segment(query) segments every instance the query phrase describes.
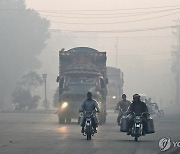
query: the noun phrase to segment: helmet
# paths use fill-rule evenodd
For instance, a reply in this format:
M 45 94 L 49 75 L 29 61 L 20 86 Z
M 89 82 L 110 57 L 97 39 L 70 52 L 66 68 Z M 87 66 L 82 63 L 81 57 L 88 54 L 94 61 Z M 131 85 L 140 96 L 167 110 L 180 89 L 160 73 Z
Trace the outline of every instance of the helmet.
M 133 100 L 136 99 L 140 99 L 140 95 L 138 94 L 134 94 L 133 96 Z

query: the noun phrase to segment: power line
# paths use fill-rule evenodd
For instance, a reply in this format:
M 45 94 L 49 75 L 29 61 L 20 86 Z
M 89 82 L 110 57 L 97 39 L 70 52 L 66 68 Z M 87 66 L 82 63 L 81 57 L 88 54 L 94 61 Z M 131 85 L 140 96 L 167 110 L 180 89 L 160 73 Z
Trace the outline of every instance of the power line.
M 121 33 L 136 32 L 151 31 L 156 30 L 160 30 L 167 29 L 175 27 L 176 26 L 166 26 L 162 27 L 157 27 L 149 28 L 135 29 L 120 30 L 106 30 L 102 31 L 104 30 L 100 31 L 90 31 L 76 30 L 60 30 L 63 32 L 79 33 Z
M 101 11 L 99 12 L 104 11 L 112 11 L 127 10 L 141 10 L 146 9 L 144 10 L 151 9 L 156 9 L 167 8 L 180 6 L 180 5 L 171 5 L 169 6 L 160 6 L 150 7 L 138 8 L 134 8 L 120 9 L 106 9 L 102 10 L 104 9 L 98 10 L 99 9 L 89 10 L 38 10 L 41 11 L 59 11 L 70 12 L 68 11 L 73 12 L 77 12 L 75 11 L 79 12 L 82 11 L 83 12 L 90 11 L 94 12 L 95 11 Z
M 111 13 L 107 12 L 109 13 L 98 14 L 94 14 L 94 12 L 97 11 L 106 11 L 104 12 L 111 11 L 115 11 L 120 10 L 118 11 L 122 10 L 120 11 L 127 10 L 133 10 L 131 9 L 120 9 L 104 10 L 83 10 L 85 11 L 82 10 L 37 10 L 35 11 L 41 12 L 50 13 L 65 14 L 71 14 L 75 15 L 73 14 L 86 15 L 110 15 L 125 14 L 132 14 L 130 15 L 137 14 L 151 13 L 160 12 L 171 11 L 175 10 L 180 9 L 180 8 L 177 7 L 180 6 L 180 5 L 174 6 L 176 8 L 174 8 L 162 10 L 156 10 L 148 12 L 147 11 L 145 12 L 129 12 L 121 13 L 123 12 L 119 13 L 120 12 L 115 13 Z M 30 11 L 34 11 L 33 9 L 28 9 L 24 10 L 18 9 L 0 9 L 0 11 L 26 11 L 26 12 Z M 86 12 L 91 11 L 93 12 L 93 14 L 91 13 L 92 14 L 79 13 L 77 12 L 81 12 L 82 11 L 84 11 L 82 12 L 86 11 Z M 165 7 L 153 7 L 156 8 L 167 8 Z M 140 9 L 145 9 L 147 10 L 148 8 L 142 8 Z M 151 8 L 149 8 L 149 9 L 153 9 Z
M 111 18 L 112 16 L 109 15 L 116 15 L 125 14 L 129 14 L 125 16 L 124 15 L 122 16 L 116 16 L 119 17 L 123 17 L 132 16 L 143 15 L 155 13 L 160 13 L 164 12 L 171 11 L 179 10 L 180 8 L 176 8 L 174 9 L 162 10 L 150 11 L 146 12 L 148 11 L 144 12 L 132 12 L 124 13 L 120 12 L 116 13 L 112 13 L 104 14 L 106 13 L 100 14 L 96 14 L 92 13 L 94 14 L 89 14 L 75 13 L 67 13 L 55 12 L 41 11 L 39 12 L 43 12 L 53 14 L 51 13 L 58 14 L 74 14 L 72 15 L 76 14 L 81 15 L 85 16 L 83 15 L 89 15 L 85 17 L 87 17 L 91 15 L 91 16 L 98 15 L 102 15 L 99 17 L 102 17 L 106 15 L 110 16 Z M 78 17 L 81 18 L 86 18 L 84 17 Z M 92 18 L 94 17 L 90 17 L 88 18 Z
M 160 18 L 168 16 L 175 14 L 176 14 L 180 13 L 180 12 L 176 12 L 172 13 L 164 15 L 153 17 L 141 19 L 136 20 L 122 21 L 118 22 L 104 23 L 76 23 L 70 22 L 72 23 L 67 22 L 63 22 L 51 21 L 52 22 L 58 24 L 73 24 L 88 25 L 96 25 L 94 24 L 98 25 L 97 24 L 103 25 L 101 24 L 117 24 L 122 23 L 120 24 L 127 23 L 136 22 L 150 20 L 158 18 Z M 179 7 L 178 9 L 180 9 Z
M 156 59 L 139 59 L 141 58 L 138 59 L 134 58 L 133 61 L 132 60 L 127 63 L 129 63 L 130 62 L 138 61 L 142 60 L 140 61 L 151 62 L 162 62 L 160 63 L 165 62 L 172 62 L 173 59 L 169 58 L 161 59 L 154 60 Z M 114 60 L 116 59 L 116 57 L 109 57 L 106 59 L 111 60 L 111 59 Z M 123 56 L 118 56 L 119 59 L 121 57 L 124 58 Z
M 155 19 L 164 17 L 169 16 L 171 15 L 180 13 L 180 12 L 174 12 L 176 13 L 172 13 L 164 15 L 153 17 L 141 19 L 135 20 L 124 21 L 118 22 L 103 23 L 80 23 L 66 22 L 61 22 L 51 21 L 51 22 L 59 24 L 73 24 L 88 25 L 96 25 L 100 24 L 98 25 L 107 24 L 118 24 L 122 23 L 120 24 L 135 22 L 143 21 Z
M 147 35 L 145 36 L 118 36 L 118 38 L 128 38 L 126 39 L 131 38 L 136 38 L 134 39 L 139 38 L 153 38 L 151 37 L 155 38 L 153 37 L 162 38 L 174 38 L 174 36 L 172 35 Z M 73 35 L 69 36 L 70 35 L 66 36 L 63 36 L 64 37 L 69 37 L 73 38 L 71 37 L 80 38 L 117 38 L 117 36 L 76 36 L 78 35 L 71 36 Z M 49 32 L 61 33 L 61 30 L 57 29 L 49 29 Z M 62 34 L 61 36 L 62 38 Z
M 107 39 L 114 39 L 117 37 L 113 36 L 115 37 L 111 36 L 113 37 L 109 36 L 110 37 L 106 36 L 102 37 L 104 36 L 66 36 L 54 35 L 56 36 L 52 35 L 51 34 L 51 38 L 54 37 L 58 38 L 56 37 L 63 38 L 78 38 L 89 39 L 93 38 L 91 39 L 97 38 L 98 39 L 102 38 Z M 146 39 L 155 38 L 159 39 L 164 38 L 173 38 L 175 37 L 168 35 L 170 36 L 143 36 L 129 37 L 119 37 L 119 39 L 143 39 L 148 38 Z
M 121 57 L 122 56 L 151 56 L 149 55 L 155 56 L 165 54 L 165 55 L 168 54 L 170 55 L 172 53 L 168 52 L 170 53 L 166 52 L 161 52 L 157 53 L 145 53 L 131 54 L 117 54 L 119 55 L 113 54 L 109 54 L 112 56 L 117 56 Z M 122 51 L 125 51 L 123 50 L 119 49 Z
M 176 8 L 176 9 L 163 10 L 157 11 L 146 12 L 140 13 L 136 14 L 138 13 L 134 13 L 129 15 L 124 15 L 118 16 L 120 15 L 116 16 L 109 16 L 109 13 L 108 16 L 65 16 L 59 15 L 61 16 L 53 15 L 49 15 L 41 13 L 40 14 L 47 17 L 54 17 L 69 18 L 116 18 L 125 17 L 129 17 L 140 16 L 153 14 L 158 13 L 168 12 L 170 11 L 179 10 L 180 8 Z M 59 13 L 57 14 L 62 14 L 60 13 Z
M 76 15 L 87 16 L 85 17 L 90 16 L 102 16 L 100 17 L 104 16 L 117 15 L 122 15 L 122 14 L 127 16 L 127 15 L 131 16 L 136 15 L 146 14 L 157 13 L 163 12 L 172 11 L 180 9 L 180 8 L 176 8 L 172 9 L 160 10 L 153 11 L 133 12 L 124 12 L 108 13 L 103 13 L 99 14 L 95 13 L 92 14 L 91 12 L 91 14 L 87 13 L 82 13 L 72 12 L 68 13 L 70 12 L 64 12 L 48 11 L 43 11 L 39 10 L 39 12 L 51 13 L 52 15 L 52 13 L 55 14 L 61 14 L 72 15 Z

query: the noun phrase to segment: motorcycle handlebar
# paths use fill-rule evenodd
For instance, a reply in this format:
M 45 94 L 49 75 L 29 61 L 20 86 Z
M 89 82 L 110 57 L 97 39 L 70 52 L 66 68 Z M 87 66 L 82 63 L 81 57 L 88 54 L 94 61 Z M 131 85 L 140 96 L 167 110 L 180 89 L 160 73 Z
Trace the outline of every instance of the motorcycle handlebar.
M 95 111 L 97 110 L 92 111 L 88 111 L 82 110 L 80 108 L 79 113 L 82 112 L 86 113 L 86 112 L 99 113 L 101 112 L 99 110 Z
M 83 114 L 89 113 L 94 114 L 95 113 L 99 113 L 101 111 L 95 111 L 97 110 L 91 111 L 79 110 L 79 113 L 85 113 Z
M 145 114 L 151 115 L 147 112 L 144 112 L 140 114 L 141 116 Z M 132 112 L 135 116 L 137 113 L 133 112 Z

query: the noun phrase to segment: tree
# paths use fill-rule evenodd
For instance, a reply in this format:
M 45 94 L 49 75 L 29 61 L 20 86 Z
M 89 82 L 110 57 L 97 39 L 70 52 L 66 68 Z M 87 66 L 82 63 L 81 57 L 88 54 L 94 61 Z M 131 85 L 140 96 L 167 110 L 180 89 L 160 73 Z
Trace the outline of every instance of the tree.
M 37 95 L 33 96 L 32 95 L 30 91 L 31 90 L 26 90 L 21 87 L 17 87 L 19 88 L 16 88 L 13 94 L 13 101 L 15 105 L 16 109 L 15 107 L 16 110 L 20 110 L 28 108 L 28 109 L 32 109 L 36 108 L 40 99 L 40 96 Z
M 41 98 L 41 97 L 37 95 L 33 95 L 32 92 L 35 88 L 37 88 L 42 85 L 43 81 L 41 77 L 34 71 L 32 71 L 22 77 L 22 81 L 17 83 L 17 84 L 12 96 L 13 98 L 13 102 L 15 105 L 17 110 L 18 109 L 26 109 L 24 108 L 32 109 L 36 108 L 38 104 L 37 104 Z
M 43 80 L 42 77 L 41 77 L 34 71 L 32 71 L 22 77 L 22 81 L 19 83 L 20 85 L 25 87 L 26 88 L 31 91 L 32 90 L 35 88 L 36 88 L 42 85 L 43 84 Z
M 31 9 L 27 9 L 24 0 L 1 0 L 0 3 L 0 73 L 1 71 L 0 80 L 0 104 L 4 102 L 7 97 L 10 97 L 15 87 L 16 83 L 25 72 L 35 69 L 40 67 L 40 63 L 37 57 L 45 46 L 45 42 L 49 36 L 48 29 L 49 25 L 49 21 L 42 17 L 35 11 Z

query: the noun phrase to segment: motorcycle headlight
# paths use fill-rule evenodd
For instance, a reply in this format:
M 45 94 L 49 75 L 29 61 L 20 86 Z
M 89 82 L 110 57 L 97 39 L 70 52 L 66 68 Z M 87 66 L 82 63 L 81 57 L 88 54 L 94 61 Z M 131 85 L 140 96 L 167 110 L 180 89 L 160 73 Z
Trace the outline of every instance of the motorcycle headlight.
M 61 106 L 61 109 L 63 109 L 67 108 L 68 104 L 67 102 L 63 102 Z

